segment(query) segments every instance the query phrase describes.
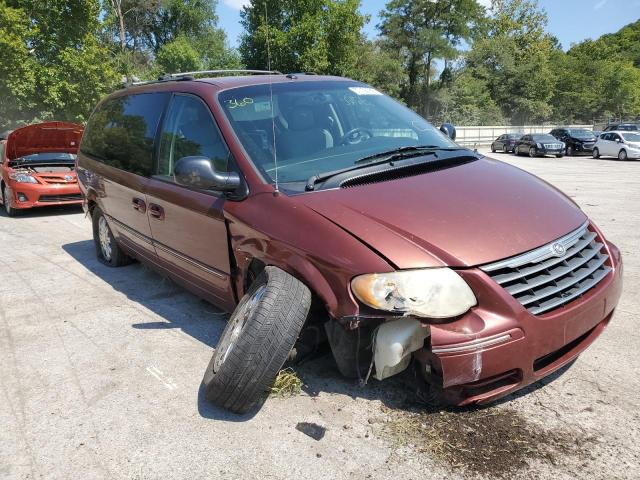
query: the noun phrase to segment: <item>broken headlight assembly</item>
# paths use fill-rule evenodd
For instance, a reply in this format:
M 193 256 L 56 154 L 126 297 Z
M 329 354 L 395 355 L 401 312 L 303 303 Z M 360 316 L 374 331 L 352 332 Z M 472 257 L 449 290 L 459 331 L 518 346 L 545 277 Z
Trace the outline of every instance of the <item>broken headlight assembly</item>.
M 455 272 L 448 268 L 425 269 L 400 271 L 390 273 L 368 274 L 355 277 L 351 282 L 352 291 L 359 300 L 370 307 L 407 316 L 412 316 L 441 319 L 455 317 L 466 312 L 477 303 L 475 296 L 466 282 Z
M 38 183 L 36 179 L 32 176 L 24 173 L 14 173 L 9 175 L 9 177 L 13 180 L 18 183 L 27 183 L 36 184 Z

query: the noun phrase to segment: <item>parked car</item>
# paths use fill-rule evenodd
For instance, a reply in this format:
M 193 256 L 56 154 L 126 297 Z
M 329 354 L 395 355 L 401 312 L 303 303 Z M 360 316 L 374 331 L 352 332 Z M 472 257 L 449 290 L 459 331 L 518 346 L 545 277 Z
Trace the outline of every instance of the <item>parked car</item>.
M 517 134 L 503 134 L 498 137 L 492 142 L 491 147 L 491 151 L 495 152 L 499 150 L 505 152 L 503 153 L 513 152 L 517 141 L 520 139 L 521 135 Z
M 515 144 L 514 152 L 516 155 L 527 154 L 531 157 L 534 157 L 548 155 L 555 155 L 558 159 L 564 156 L 565 145 L 550 134 L 526 134 Z
M 626 131 L 620 131 L 616 132 L 604 132 L 598 139 L 593 150 L 593 158 L 606 157 L 616 157 L 620 160 L 635 159 L 640 158 L 640 132 Z
M 615 123 L 605 126 L 607 127 L 603 130 L 606 132 L 611 131 L 638 131 L 639 129 L 637 124 L 629 123 Z
M 572 156 L 576 154 L 591 154 L 596 140 L 593 132 L 585 129 L 573 128 L 563 128 L 565 127 L 555 129 L 550 132 L 551 135 L 565 144 L 565 154 L 568 156 Z
M 1 200 L 7 215 L 13 216 L 26 209 L 56 205 L 76 204 L 81 205 L 82 201 L 75 170 L 76 155 L 84 128 L 78 124 L 63 122 L 46 122 L 19 128 L 5 135 L 6 139 L 0 140 L 1 178 L 0 182 Z
M 120 267 L 137 258 L 232 314 L 205 371 L 202 388 L 206 399 L 235 412 L 248 412 L 268 388 L 285 361 L 327 337 L 340 372 L 351 377 L 384 379 L 407 369 L 413 356 L 417 376 L 452 404 L 486 403 L 536 381 L 572 361 L 599 336 L 610 320 L 622 290 L 621 254 L 573 201 L 543 181 L 515 167 L 486 158 L 460 146 L 416 114 L 370 86 L 348 79 L 320 76 L 278 75 L 201 78 L 184 75 L 119 90 L 101 102 L 90 117 L 78 156 L 78 174 L 86 210 L 92 218 L 96 255 L 107 266 Z

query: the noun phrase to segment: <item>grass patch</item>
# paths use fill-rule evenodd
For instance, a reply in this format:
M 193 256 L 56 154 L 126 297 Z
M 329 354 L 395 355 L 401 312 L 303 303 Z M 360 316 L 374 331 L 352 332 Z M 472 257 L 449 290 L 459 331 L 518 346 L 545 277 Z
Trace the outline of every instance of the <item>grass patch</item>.
M 280 370 L 272 386 L 268 392 L 272 395 L 282 397 L 288 397 L 295 396 L 301 393 L 303 383 L 302 381 L 294 370 L 290 368 L 285 368 L 287 369 Z

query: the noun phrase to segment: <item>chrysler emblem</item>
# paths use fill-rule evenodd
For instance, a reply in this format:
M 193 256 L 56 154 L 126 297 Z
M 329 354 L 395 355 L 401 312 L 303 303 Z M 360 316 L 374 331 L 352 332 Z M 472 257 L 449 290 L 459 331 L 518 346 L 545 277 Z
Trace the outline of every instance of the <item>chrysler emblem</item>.
M 565 255 L 566 251 L 565 247 L 560 243 L 555 243 L 551 246 L 551 250 L 554 255 L 558 257 L 563 257 L 561 256 Z

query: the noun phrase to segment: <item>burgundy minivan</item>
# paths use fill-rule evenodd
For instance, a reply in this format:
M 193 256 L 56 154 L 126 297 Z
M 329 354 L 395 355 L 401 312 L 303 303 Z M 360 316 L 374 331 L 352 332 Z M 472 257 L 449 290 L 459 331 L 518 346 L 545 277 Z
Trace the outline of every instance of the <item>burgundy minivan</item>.
M 206 78 L 179 74 L 117 91 L 98 104 L 87 125 L 78 156 L 78 175 L 87 211 L 91 213 L 97 256 L 109 266 L 122 266 L 137 258 L 232 314 L 202 380 L 207 399 L 234 412 L 247 412 L 263 395 L 283 365 L 328 340 L 339 370 L 347 376 L 382 380 L 409 367 L 411 361 L 429 386 L 452 404 L 486 403 L 531 383 L 571 362 L 602 333 L 612 316 L 623 286 L 620 252 L 569 198 L 547 183 L 523 171 L 465 149 L 416 114 L 368 85 L 343 78 L 276 74 Z

